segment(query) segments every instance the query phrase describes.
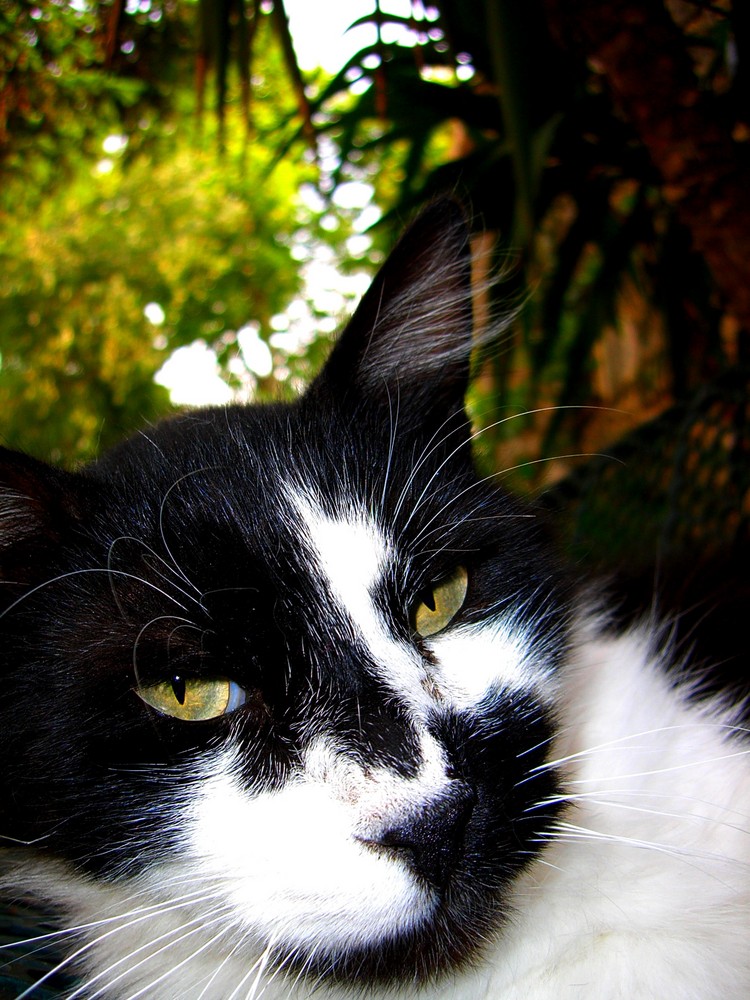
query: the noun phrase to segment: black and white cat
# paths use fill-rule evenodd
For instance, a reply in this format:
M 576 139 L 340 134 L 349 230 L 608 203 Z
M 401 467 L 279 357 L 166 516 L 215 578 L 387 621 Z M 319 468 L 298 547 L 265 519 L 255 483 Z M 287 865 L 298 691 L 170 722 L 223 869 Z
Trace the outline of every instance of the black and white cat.
M 55 938 L 82 983 L 70 996 L 175 1000 L 368 996 L 522 1000 L 750 997 L 750 760 L 742 707 L 703 692 L 686 663 L 668 664 L 661 632 L 646 628 L 616 634 L 553 557 L 536 516 L 472 469 L 471 432 L 463 407 L 471 339 L 469 243 L 459 210 L 444 201 L 427 210 L 394 250 L 310 390 L 294 404 L 200 410 L 157 425 L 78 472 L 67 473 L 7 451 L 0 458 L 0 550 L 2 657 L 0 712 L 0 892 L 6 903 L 32 898 L 59 912 L 63 928 Z

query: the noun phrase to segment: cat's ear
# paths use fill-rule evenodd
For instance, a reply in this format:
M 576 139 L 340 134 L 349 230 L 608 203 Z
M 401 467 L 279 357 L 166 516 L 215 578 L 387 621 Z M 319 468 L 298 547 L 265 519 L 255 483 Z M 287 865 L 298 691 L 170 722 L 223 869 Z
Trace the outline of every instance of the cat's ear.
M 55 468 L 24 454 L 0 447 L 0 581 L 8 583 L 28 583 L 33 581 L 49 560 L 49 554 L 69 530 L 78 506 L 75 474 Z
M 471 252 L 468 228 L 462 211 L 454 201 L 446 199 L 434 203 L 408 228 L 370 286 L 315 383 L 312 392 L 325 392 L 354 405 L 360 401 L 370 409 L 374 403 L 400 412 L 401 421 L 424 424 L 462 407 L 468 381 L 472 334 Z

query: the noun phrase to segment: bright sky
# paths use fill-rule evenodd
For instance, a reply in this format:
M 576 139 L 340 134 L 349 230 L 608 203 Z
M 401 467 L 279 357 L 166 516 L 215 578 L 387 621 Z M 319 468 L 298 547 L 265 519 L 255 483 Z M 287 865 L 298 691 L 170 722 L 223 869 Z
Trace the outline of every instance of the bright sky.
M 367 26 L 361 26 L 351 31 L 346 30 L 350 24 L 374 10 L 373 0 L 285 0 L 284 7 L 288 16 L 296 53 L 300 65 L 303 70 L 310 70 L 320 66 L 332 74 L 344 65 L 348 58 L 371 41 Z M 386 8 L 391 12 L 408 13 L 409 3 L 396 1 Z
M 349 25 L 374 10 L 374 0 L 284 0 L 299 64 L 304 71 L 321 66 L 331 74 L 341 68 L 354 53 L 375 41 L 374 31 L 365 25 L 347 32 Z M 230 402 L 233 393 L 221 378 L 214 354 L 204 343 L 199 342 L 175 352 L 158 373 L 157 381 L 169 388 L 174 403 L 199 405 Z M 335 328 L 345 302 L 344 294 L 363 294 L 367 283 L 361 275 L 351 275 L 346 279 L 337 277 L 334 261 L 326 258 L 322 247 L 319 257 L 303 265 L 305 278 L 318 309 L 329 310 L 331 328 Z M 293 352 L 296 338 L 303 338 L 311 332 L 310 320 L 303 303 L 292 303 L 286 315 L 279 318 L 279 333 L 272 335 L 272 341 Z M 271 367 L 271 353 L 250 323 L 239 334 L 238 339 L 245 364 L 258 375 L 268 375 Z M 362 230 L 374 222 L 373 209 L 367 207 L 371 192 L 360 184 L 345 184 L 335 192 L 334 199 L 344 208 L 364 209 L 360 218 Z M 388 12 L 403 15 L 410 14 L 410 0 L 382 0 L 381 7 Z M 146 315 L 157 328 L 166 319 L 158 304 L 152 303 L 146 307 Z

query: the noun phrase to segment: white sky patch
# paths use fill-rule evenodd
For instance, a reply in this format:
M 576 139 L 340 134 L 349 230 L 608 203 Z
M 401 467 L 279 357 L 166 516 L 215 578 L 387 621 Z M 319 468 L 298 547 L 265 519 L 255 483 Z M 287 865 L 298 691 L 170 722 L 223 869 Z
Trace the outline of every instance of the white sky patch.
M 241 328 L 237 334 L 237 339 L 243 359 L 248 369 L 258 376 L 263 377 L 269 376 L 273 370 L 273 356 L 267 343 L 261 339 L 258 325 L 250 323 Z
M 332 201 L 341 208 L 348 209 L 365 209 L 370 205 L 373 195 L 373 189 L 370 184 L 360 181 L 348 181 L 337 186 L 332 195 Z
M 144 308 L 143 313 L 147 320 L 153 325 L 158 326 L 164 323 L 166 316 L 162 307 L 157 302 L 149 302 Z
M 231 402 L 233 397 L 232 389 L 220 378 L 218 364 L 215 355 L 204 341 L 198 341 L 188 346 L 177 349 L 168 359 L 155 376 L 155 381 L 168 389 L 173 403 L 177 405 L 219 405 Z
M 375 43 L 376 34 L 373 25 L 363 25 L 347 31 L 356 20 L 373 13 L 374 5 L 372 0 L 327 0 L 324 4 L 314 3 L 309 0 L 285 0 L 284 7 L 289 19 L 296 54 L 300 67 L 304 70 L 311 70 L 320 66 L 331 74 L 341 69 L 356 52 Z M 412 14 L 409 0 L 382 0 L 381 7 L 385 12 L 408 17 Z M 408 40 L 409 32 L 405 29 L 388 27 L 382 36 L 386 42 Z
M 102 147 L 105 153 L 111 156 L 121 152 L 128 146 L 128 139 L 126 135 L 110 134 L 103 140 Z

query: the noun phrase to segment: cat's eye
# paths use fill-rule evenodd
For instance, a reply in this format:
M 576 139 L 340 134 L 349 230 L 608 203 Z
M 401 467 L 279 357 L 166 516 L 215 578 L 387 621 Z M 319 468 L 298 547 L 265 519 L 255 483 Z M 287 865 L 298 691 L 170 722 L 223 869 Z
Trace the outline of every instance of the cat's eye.
M 246 693 L 236 682 L 224 677 L 204 678 L 173 676 L 170 680 L 138 686 L 135 691 L 143 701 L 160 713 L 184 721 L 205 721 L 219 717 L 237 709 L 246 702 Z
M 420 599 L 413 611 L 413 621 L 415 630 L 421 637 L 426 638 L 436 634 L 445 629 L 462 607 L 466 596 L 468 585 L 468 574 L 465 567 L 459 565 L 452 573 L 431 585 L 420 595 Z

